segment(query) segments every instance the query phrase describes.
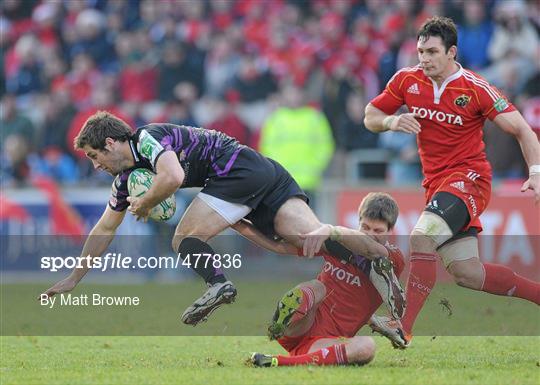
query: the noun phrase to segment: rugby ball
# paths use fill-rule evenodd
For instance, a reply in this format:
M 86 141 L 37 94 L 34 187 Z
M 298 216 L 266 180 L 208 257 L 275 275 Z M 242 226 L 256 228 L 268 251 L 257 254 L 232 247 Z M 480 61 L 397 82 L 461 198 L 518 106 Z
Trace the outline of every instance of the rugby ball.
M 139 168 L 132 171 L 129 175 L 127 184 L 130 197 L 140 197 L 146 193 L 150 188 L 153 182 L 153 179 L 155 175 L 152 171 L 143 168 Z M 171 195 L 157 205 L 150 211 L 149 218 L 150 218 L 156 221 L 165 221 L 170 219 L 174 215 L 176 208 L 175 196 Z

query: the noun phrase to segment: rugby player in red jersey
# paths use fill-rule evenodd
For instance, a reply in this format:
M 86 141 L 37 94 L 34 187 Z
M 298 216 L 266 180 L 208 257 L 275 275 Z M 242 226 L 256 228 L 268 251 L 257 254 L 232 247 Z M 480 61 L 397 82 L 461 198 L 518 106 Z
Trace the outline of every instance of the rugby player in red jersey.
M 402 254 L 397 248 L 387 242 L 388 235 L 397 220 L 398 206 L 393 197 L 383 193 L 370 193 L 363 200 L 359 207 L 360 231 L 326 225 L 309 234 L 309 239 L 317 239 L 321 242 L 329 238 L 337 239 L 356 255 L 351 262 L 346 262 L 323 252 L 324 264 L 317 278 L 300 284 L 285 294 L 278 303 L 269 332 L 271 339 L 276 339 L 290 354 L 273 356 L 254 352 L 250 361 L 257 366 L 285 366 L 311 364 L 326 365 L 365 364 L 373 359 L 375 352 L 375 343 L 371 337 L 355 336 L 359 329 L 368 323 L 383 301 L 376 288 L 370 279 L 374 265 L 366 256 L 375 251 L 373 244 L 384 245 L 393 264 L 396 274 L 400 274 L 404 266 Z M 270 247 L 268 248 L 283 253 L 294 253 L 295 247 Z M 264 247 L 268 246 L 256 241 Z
M 402 320 L 403 329 L 396 333 L 382 326 L 380 330 L 390 336 L 394 346 L 403 348 L 408 346 L 412 337 L 413 323 L 436 281 L 436 259 L 437 253 L 458 285 L 498 295 L 519 297 L 540 305 L 540 284 L 516 274 L 506 266 L 480 262 L 477 235 L 483 229 L 479 218 L 489 202 L 491 190 L 491 168 L 486 158 L 482 130 L 486 119 L 490 119 L 504 131 L 515 136 L 521 147 L 523 155 L 529 167 L 529 177 L 520 191 L 533 190 L 536 205 L 540 202 L 540 145 L 536 136 L 522 116 L 500 92 L 475 73 L 464 68 L 456 61 L 457 49 L 457 31 L 452 19 L 434 16 L 423 24 L 417 35 L 417 46 L 419 65 L 398 71 L 388 83 L 384 91 L 366 106 L 365 126 L 373 132 L 398 131 L 416 135 L 424 176 L 423 186 L 426 191 L 426 206 L 411 235 L 411 267 L 406 290 L 407 309 Z M 409 113 L 394 115 L 403 104 L 408 107 Z

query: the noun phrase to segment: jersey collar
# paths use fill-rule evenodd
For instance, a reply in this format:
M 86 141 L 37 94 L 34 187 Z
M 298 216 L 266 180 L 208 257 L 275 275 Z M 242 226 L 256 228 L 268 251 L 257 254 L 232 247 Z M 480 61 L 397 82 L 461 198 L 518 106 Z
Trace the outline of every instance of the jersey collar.
M 443 92 L 448 84 L 452 81 L 457 79 L 462 76 L 463 72 L 463 68 L 460 63 L 456 62 L 459 68 L 458 71 L 453 74 L 447 78 L 445 80 L 442 84 L 440 88 L 439 87 L 435 81 L 430 78 L 430 81 L 431 79 L 433 85 L 434 101 L 435 104 L 439 104 Z
M 134 143 L 133 141 L 134 140 L 130 138 L 129 141 L 130 148 L 136 164 L 137 163 L 141 160 L 140 159 Z

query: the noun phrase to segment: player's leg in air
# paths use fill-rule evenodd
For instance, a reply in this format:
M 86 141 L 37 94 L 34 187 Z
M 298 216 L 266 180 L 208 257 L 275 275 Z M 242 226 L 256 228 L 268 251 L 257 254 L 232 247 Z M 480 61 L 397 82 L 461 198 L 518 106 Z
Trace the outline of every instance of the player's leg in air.
M 206 261 L 216 253 L 207 241 L 227 228 L 250 212 L 250 208 L 246 206 L 228 202 L 200 193 L 195 198 L 187 209 L 176 229 L 172 242 L 173 248 L 185 262 L 188 254 L 190 266 L 197 274 L 203 278 L 208 287 L 207 291 L 189 307 L 185 310 L 181 317 L 183 323 L 195 325 L 202 321 L 206 321 L 207 317 L 216 309 L 223 304 L 233 302 L 237 292 L 231 281 L 227 280 L 222 270 L 213 267 L 212 260 Z M 193 254 L 206 254 L 211 256 L 195 258 Z
M 407 306 L 402 322 L 403 331 L 397 330 L 394 324 L 385 329 L 384 320 L 379 318 L 378 331 L 390 338 L 395 347 L 406 348 L 410 344 L 414 322 L 434 286 L 436 279 L 436 263 L 437 253 L 441 256 L 449 273 L 453 276 L 456 283 L 461 286 L 494 294 L 519 297 L 540 305 L 540 284 L 516 274 L 506 266 L 480 262 L 479 258 L 477 232 L 474 227 L 466 227 L 471 221 L 470 210 L 465 202 L 456 195 L 444 191 L 435 193 L 416 225 L 410 238 L 411 256 L 410 260 L 411 268 L 407 284 L 406 296 Z
M 372 361 L 375 355 L 376 345 L 373 338 L 365 336 L 356 336 L 351 338 L 341 338 L 337 337 L 323 338 L 315 338 L 315 340 L 306 353 L 294 355 L 268 355 L 260 353 L 253 353 L 251 357 L 251 363 L 256 366 L 263 367 L 291 366 L 302 365 L 363 365 Z
M 284 336 L 289 337 L 295 337 L 303 335 L 310 329 L 313 323 L 318 305 L 322 302 L 326 294 L 326 289 L 323 283 L 317 280 L 311 280 L 300 284 L 287 292 L 283 296 L 278 302 L 271 324 L 268 329 L 268 335 L 271 340 L 278 339 Z
M 320 228 L 322 225 L 314 213 L 304 200 L 296 197 L 292 197 L 285 202 L 278 210 L 274 219 L 274 227 L 277 234 L 299 249 L 303 248 L 303 241 L 301 234 L 308 234 Z M 401 318 L 405 305 L 404 292 L 400 284 L 393 271 L 391 262 L 387 258 L 381 257 L 373 260 L 370 279 L 379 292 L 390 312 L 397 318 Z M 354 253 L 338 242 L 329 239 L 324 242 L 324 246 L 328 254 L 344 260 L 349 261 Z
M 517 274 L 506 266 L 498 264 L 482 263 L 479 258 L 478 251 L 478 239 L 475 237 L 468 237 L 461 240 L 456 240 L 442 246 L 438 251 L 444 263 L 447 270 L 453 277 L 455 282 L 460 286 L 497 295 L 521 298 L 540 305 L 540 283 L 528 279 Z M 466 260 L 465 255 L 469 256 Z

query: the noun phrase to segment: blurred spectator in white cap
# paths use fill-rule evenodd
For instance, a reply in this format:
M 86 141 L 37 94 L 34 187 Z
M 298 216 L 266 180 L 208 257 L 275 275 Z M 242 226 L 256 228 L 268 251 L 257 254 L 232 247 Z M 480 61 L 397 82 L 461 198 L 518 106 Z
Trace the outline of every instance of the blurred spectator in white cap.
M 7 75 L 6 82 L 6 90 L 17 95 L 22 95 L 40 91 L 43 89 L 40 58 L 39 56 L 40 48 L 39 42 L 33 34 L 27 34 L 18 39 L 15 45 L 13 54 L 8 60 L 6 71 Z
M 75 25 L 76 39 L 69 48 L 70 56 L 74 58 L 77 54 L 84 53 L 90 55 L 94 60 L 100 69 L 105 70 L 110 70 L 114 64 L 115 60 L 114 50 L 111 44 L 107 40 L 105 31 L 106 19 L 103 13 L 95 9 L 83 9 L 77 16 L 75 20 Z
M 496 26 L 488 48 L 488 55 L 493 64 L 479 73 L 490 83 L 505 90 L 513 96 L 522 90 L 528 78 L 532 76 L 536 68 L 535 60 L 538 58 L 539 42 L 538 34 L 533 26 L 527 19 L 525 2 L 521 0 L 514 0 L 510 1 L 501 1 L 496 5 L 495 14 Z
M 205 93 L 210 96 L 217 97 L 223 97 L 227 88 L 231 85 L 232 81 L 240 66 L 240 58 L 233 43 L 226 35 L 221 36 L 215 36 L 212 40 L 211 47 L 205 59 Z
M 45 46 L 57 46 L 60 44 L 59 37 L 56 26 L 60 13 L 61 3 L 57 2 L 43 2 L 34 9 L 32 15 L 32 19 L 36 26 L 35 32 L 41 44 Z

